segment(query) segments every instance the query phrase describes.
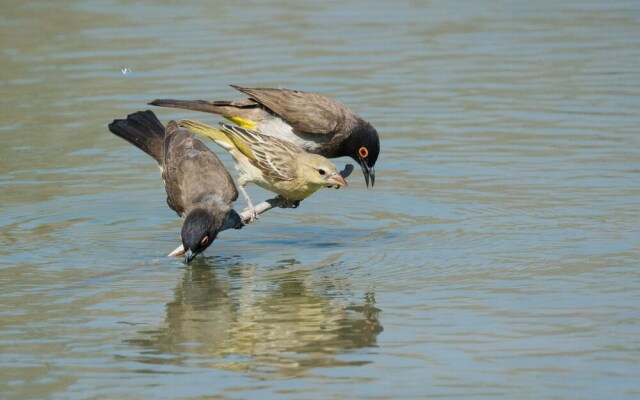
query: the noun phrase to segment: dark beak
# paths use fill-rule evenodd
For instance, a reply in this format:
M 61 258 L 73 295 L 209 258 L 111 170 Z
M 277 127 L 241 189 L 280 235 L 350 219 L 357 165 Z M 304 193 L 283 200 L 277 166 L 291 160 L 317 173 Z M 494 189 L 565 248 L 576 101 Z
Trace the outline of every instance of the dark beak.
M 369 188 L 369 182 L 371 178 L 371 187 L 373 187 L 375 183 L 375 170 L 373 167 L 369 168 L 367 164 L 365 159 L 359 157 L 359 161 L 365 180 L 367 188 L 368 186 Z
M 184 260 L 185 264 L 187 264 L 192 261 L 196 254 L 189 249 L 184 254 Z

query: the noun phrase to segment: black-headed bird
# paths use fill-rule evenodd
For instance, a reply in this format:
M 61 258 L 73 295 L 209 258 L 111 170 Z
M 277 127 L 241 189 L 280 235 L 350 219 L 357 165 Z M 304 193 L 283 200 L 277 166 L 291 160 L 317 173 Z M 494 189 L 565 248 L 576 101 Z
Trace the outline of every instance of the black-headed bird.
M 252 213 L 252 221 L 257 217 L 254 207 L 244 188 L 247 183 L 252 182 L 285 198 L 289 204 L 295 206 L 302 200 L 313 194 L 322 187 L 347 186 L 346 182 L 333 163 L 321 155 L 309 153 L 294 144 L 284 140 L 252 130 L 220 123 L 220 130 L 197 121 L 187 120 L 180 120 L 180 126 L 210 138 L 230 153 L 235 162 L 236 168 L 239 172 L 238 184 Z
M 178 108 L 218 114 L 245 128 L 254 130 L 289 141 L 309 152 L 332 158 L 348 156 L 358 162 L 362 169 L 367 187 L 370 179 L 372 187 L 375 182 L 375 171 L 374 167 L 380 153 L 380 142 L 376 129 L 346 106 L 335 100 L 319 94 L 285 89 L 263 88 L 248 88 L 230 85 L 250 97 L 235 101 L 206 101 L 202 100 L 190 101 L 166 99 L 153 100 L 149 105 Z
M 232 204 L 238 197 L 238 192 L 232 178 L 218 157 L 188 130 L 180 129 L 175 121 L 170 121 L 165 128 L 152 111 L 141 111 L 130 115 L 125 119 L 116 119 L 108 126 L 111 132 L 134 145 L 155 159 L 161 169 L 169 207 L 184 219 L 181 231 L 181 238 L 185 253 L 185 263 L 189 262 L 198 254 L 210 246 L 227 220 L 231 218 L 237 228 L 242 227 L 240 217 L 232 208 Z

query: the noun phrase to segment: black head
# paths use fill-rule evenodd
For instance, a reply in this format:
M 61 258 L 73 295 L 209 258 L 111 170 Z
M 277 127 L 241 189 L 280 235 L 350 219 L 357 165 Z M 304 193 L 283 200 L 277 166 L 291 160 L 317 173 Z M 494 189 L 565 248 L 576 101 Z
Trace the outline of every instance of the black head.
M 207 249 L 215 239 L 221 226 L 224 221 L 219 221 L 222 219 L 215 216 L 208 210 L 201 208 L 197 208 L 188 213 L 184 221 L 181 232 L 181 238 L 185 253 L 185 263 L 189 263 L 196 255 Z
M 362 121 L 358 128 L 352 132 L 351 136 L 347 140 L 345 144 L 346 155 L 351 157 L 358 162 L 362 169 L 367 187 L 369 186 L 369 181 L 371 178 L 371 186 L 373 187 L 375 183 L 375 171 L 374 167 L 379 155 L 380 149 L 380 143 L 377 131 L 372 125 L 364 121 Z

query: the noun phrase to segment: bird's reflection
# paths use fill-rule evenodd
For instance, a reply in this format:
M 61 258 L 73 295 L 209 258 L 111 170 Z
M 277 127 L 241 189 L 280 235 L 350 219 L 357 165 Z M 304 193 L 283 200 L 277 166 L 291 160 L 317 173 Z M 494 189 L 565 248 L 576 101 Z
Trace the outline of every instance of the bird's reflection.
M 186 271 L 175 291 L 175 299 L 167 304 L 165 324 L 158 330 L 141 332 L 141 338 L 128 341 L 131 345 L 144 347 L 144 357 L 135 357 L 140 361 L 154 363 L 181 363 L 186 361 L 234 370 L 255 370 L 286 374 L 296 374 L 313 367 L 361 364 L 356 361 L 340 361 L 336 356 L 348 349 L 375 346 L 377 335 L 383 330 L 377 318 L 380 310 L 374 306 L 376 297 L 372 292 L 364 294 L 362 300 L 354 300 L 347 281 L 319 272 L 317 266 L 305 266 L 294 260 L 281 260 L 276 267 L 261 267 L 242 263 L 240 259 L 200 258 Z

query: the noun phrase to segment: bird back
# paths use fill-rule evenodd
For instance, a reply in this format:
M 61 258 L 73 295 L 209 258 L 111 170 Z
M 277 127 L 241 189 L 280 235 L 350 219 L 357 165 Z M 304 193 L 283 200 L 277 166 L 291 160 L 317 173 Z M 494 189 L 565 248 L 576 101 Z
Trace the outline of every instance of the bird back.
M 265 176 L 271 179 L 285 181 L 291 180 L 296 177 L 297 169 L 297 162 L 299 157 L 304 151 L 294 144 L 281 139 L 252 130 L 220 123 L 221 129 L 234 144 L 238 150 L 244 154 L 251 162 L 255 166 L 260 169 Z
M 226 204 L 227 212 L 231 203 L 237 199 L 238 193 L 232 178 L 218 157 L 201 142 L 194 137 L 193 133 L 186 130 L 179 129 L 176 122 L 172 121 L 168 123 L 164 146 L 164 169 L 163 176 L 168 197 L 168 202 L 172 209 L 180 213 L 187 209 L 192 205 L 198 202 Z

